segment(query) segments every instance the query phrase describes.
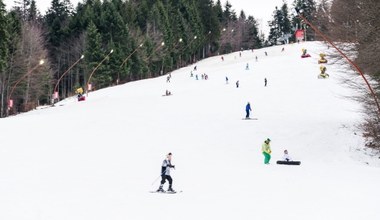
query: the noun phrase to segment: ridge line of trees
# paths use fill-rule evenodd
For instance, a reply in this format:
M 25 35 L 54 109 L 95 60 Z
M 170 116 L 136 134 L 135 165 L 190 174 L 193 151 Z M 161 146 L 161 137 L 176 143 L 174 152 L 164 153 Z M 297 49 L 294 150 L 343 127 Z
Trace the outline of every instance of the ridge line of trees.
M 43 17 L 37 10 L 35 0 L 20 0 L 12 10 L 7 12 L 2 0 L 0 0 L 0 117 L 32 109 L 38 105 L 51 103 L 54 86 L 63 73 L 84 54 L 84 59 L 80 62 L 63 78 L 58 87 L 59 97 L 64 98 L 72 95 L 76 88 L 86 85 L 90 73 L 112 48 L 115 52 L 98 68 L 91 81 L 96 89 L 107 87 L 115 84 L 159 76 L 207 57 L 243 49 L 261 48 L 264 43 L 258 32 L 258 24 L 253 16 L 248 16 L 242 11 L 238 18 L 229 1 L 223 7 L 220 1 L 202 0 L 87 0 L 74 7 L 69 0 L 51 0 L 51 6 Z M 9 94 L 16 81 L 30 71 L 29 75 L 15 87 L 13 94 Z M 8 98 L 13 99 L 13 107 L 8 109 Z M 44 65 L 37 66 L 41 58 L 45 61 Z M 130 55 L 125 64 L 120 64 Z

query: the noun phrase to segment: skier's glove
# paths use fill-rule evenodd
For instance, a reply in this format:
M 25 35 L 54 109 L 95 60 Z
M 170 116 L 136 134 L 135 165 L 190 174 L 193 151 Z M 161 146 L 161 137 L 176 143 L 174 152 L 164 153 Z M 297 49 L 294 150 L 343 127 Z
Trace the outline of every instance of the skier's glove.
M 175 169 L 175 165 L 171 165 L 170 167 L 174 169 Z

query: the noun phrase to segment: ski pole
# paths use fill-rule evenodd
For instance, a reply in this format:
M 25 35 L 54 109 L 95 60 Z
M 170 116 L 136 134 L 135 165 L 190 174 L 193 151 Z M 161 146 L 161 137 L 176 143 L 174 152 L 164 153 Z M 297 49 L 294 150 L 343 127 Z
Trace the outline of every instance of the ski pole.
M 157 180 L 167 171 L 165 170 L 160 174 L 161 175 L 157 177 L 151 185 L 154 185 Z
M 151 185 L 154 185 L 159 178 L 161 177 L 164 172 L 159 176 L 157 177 Z
M 167 171 L 165 170 L 160 174 L 161 175 L 157 177 L 152 184 L 152 185 L 156 183 L 155 182 Z

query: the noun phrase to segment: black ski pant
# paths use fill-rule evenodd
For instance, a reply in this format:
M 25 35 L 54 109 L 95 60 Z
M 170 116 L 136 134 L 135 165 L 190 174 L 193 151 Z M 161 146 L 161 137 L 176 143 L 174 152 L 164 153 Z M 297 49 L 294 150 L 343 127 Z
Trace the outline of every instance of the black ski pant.
M 167 180 L 168 180 L 170 188 L 172 185 L 172 183 L 173 181 L 170 175 L 162 175 L 161 178 L 162 176 L 161 185 L 163 185 L 166 181 Z
M 249 110 L 246 110 L 246 118 L 249 118 L 250 114 Z

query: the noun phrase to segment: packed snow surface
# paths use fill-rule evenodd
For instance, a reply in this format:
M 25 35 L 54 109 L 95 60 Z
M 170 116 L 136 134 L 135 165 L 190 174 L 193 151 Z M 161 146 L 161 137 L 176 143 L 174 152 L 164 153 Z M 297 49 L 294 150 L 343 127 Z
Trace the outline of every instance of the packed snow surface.
M 348 98 L 357 94 L 340 82 L 346 78 L 362 80 L 344 66 L 330 63 L 326 65 L 330 79 L 318 79 L 319 69 L 318 54 L 333 52 L 321 43 L 305 43 L 284 46 L 285 51 L 281 52 L 282 46 L 225 55 L 213 57 L 173 72 L 170 84 L 165 81 L 167 76 L 125 84 L 89 93 L 86 101 L 78 103 L 74 97 L 58 102 L 55 107 L 37 110 L 0 120 L 0 219 L 5 220 L 159 220 L 170 219 L 193 220 L 227 219 L 294 220 L 358 220 L 380 220 L 380 171 L 377 159 L 363 154 L 364 141 L 357 126 L 363 121 L 360 105 Z M 168 152 L 172 152 L 176 169 L 172 171 L 173 189 L 184 192 L 169 195 L 148 192 L 159 188 L 161 164 Z M 271 138 L 272 158 L 270 165 L 264 165 L 260 146 L 266 138 Z M 286 148 L 291 157 L 302 162 L 301 166 L 276 165 Z M 244 120 L 247 101 L 251 103 L 252 109 L 251 116 L 259 120 Z M 301 48 L 307 48 L 312 57 L 301 59 Z M 162 96 L 166 90 L 172 91 L 172 96 Z M 201 78 L 204 73 L 209 76 L 208 81 Z M 268 79 L 268 85 L 264 88 L 264 78 Z M 239 80 L 239 88 L 234 84 Z M 230 79 L 227 85 L 226 76 Z

